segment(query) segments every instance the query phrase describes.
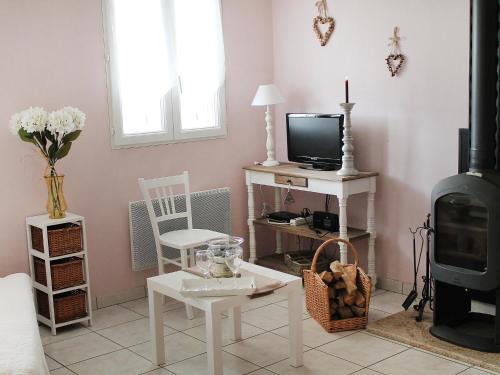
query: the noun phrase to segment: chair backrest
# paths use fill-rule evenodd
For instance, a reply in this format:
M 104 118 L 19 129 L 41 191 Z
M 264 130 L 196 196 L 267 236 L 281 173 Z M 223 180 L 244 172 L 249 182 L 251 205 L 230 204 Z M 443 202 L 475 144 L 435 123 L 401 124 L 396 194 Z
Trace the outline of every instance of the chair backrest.
M 182 175 L 159 178 L 151 179 L 147 179 L 139 178 L 138 182 L 146 204 L 153 229 L 158 249 L 159 247 L 159 224 L 164 221 L 182 218 L 187 218 L 188 229 L 192 229 L 191 197 L 189 187 L 189 176 L 187 171 L 184 171 Z M 176 206 L 173 186 L 183 185 L 186 205 L 186 211 L 180 212 Z M 154 199 L 158 201 L 159 210 L 155 210 L 153 203 Z

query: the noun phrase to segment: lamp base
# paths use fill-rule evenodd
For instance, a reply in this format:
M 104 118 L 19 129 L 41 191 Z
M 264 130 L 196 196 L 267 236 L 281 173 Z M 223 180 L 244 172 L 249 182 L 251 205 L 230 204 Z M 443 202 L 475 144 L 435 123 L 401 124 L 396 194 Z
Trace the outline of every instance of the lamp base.
M 274 166 L 278 166 L 279 164 L 279 162 L 275 160 L 267 160 L 263 162 L 262 165 L 268 167 Z

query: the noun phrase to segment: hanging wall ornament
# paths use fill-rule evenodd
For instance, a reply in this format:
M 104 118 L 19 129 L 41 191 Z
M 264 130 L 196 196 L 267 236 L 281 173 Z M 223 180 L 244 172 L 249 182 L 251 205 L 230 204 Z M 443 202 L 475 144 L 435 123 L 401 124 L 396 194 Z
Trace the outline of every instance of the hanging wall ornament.
M 335 22 L 333 18 L 328 14 L 328 9 L 327 0 L 318 0 L 315 5 L 318 9 L 318 16 L 313 18 L 313 29 L 317 37 L 320 42 L 321 46 L 325 46 L 328 42 L 334 30 L 335 26 Z M 327 30 L 323 33 L 321 32 L 320 25 L 327 25 Z
M 387 67 L 392 77 L 397 76 L 400 72 L 402 68 L 405 61 L 405 56 L 401 53 L 400 45 L 399 28 L 396 26 L 394 29 L 393 35 L 390 39 L 389 48 L 390 46 L 389 54 L 386 59 Z

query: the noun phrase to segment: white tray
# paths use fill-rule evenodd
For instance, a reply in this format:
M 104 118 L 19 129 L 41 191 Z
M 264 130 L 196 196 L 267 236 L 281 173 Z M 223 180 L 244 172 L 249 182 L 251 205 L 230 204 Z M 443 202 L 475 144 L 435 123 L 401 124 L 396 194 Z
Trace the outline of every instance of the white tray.
M 256 288 L 254 277 L 243 277 L 239 278 L 223 278 L 201 279 L 183 279 L 181 285 L 180 294 L 186 297 L 208 297 L 240 295 L 252 295 Z

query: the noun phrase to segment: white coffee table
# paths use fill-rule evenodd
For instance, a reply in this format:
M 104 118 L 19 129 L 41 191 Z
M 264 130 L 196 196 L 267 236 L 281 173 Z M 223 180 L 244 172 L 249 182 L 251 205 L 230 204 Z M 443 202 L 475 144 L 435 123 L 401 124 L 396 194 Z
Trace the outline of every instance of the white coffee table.
M 181 280 L 187 278 L 199 278 L 195 275 L 184 271 L 178 271 L 147 279 L 149 302 L 150 325 L 153 347 L 153 354 L 156 364 L 160 365 L 165 363 L 165 354 L 162 311 L 163 296 L 167 296 L 205 311 L 208 367 L 209 375 L 222 375 L 223 371 L 222 360 L 222 348 L 221 313 L 229 310 L 232 323 L 232 335 L 235 340 L 241 340 L 241 306 L 253 300 L 246 296 L 190 298 L 183 297 L 179 292 L 181 285 Z M 292 367 L 300 367 L 303 363 L 302 324 L 302 279 L 297 277 L 245 262 L 241 268 L 249 271 L 284 282 L 285 286 L 274 291 L 275 294 L 286 294 L 288 298 L 289 340 L 290 362 Z

